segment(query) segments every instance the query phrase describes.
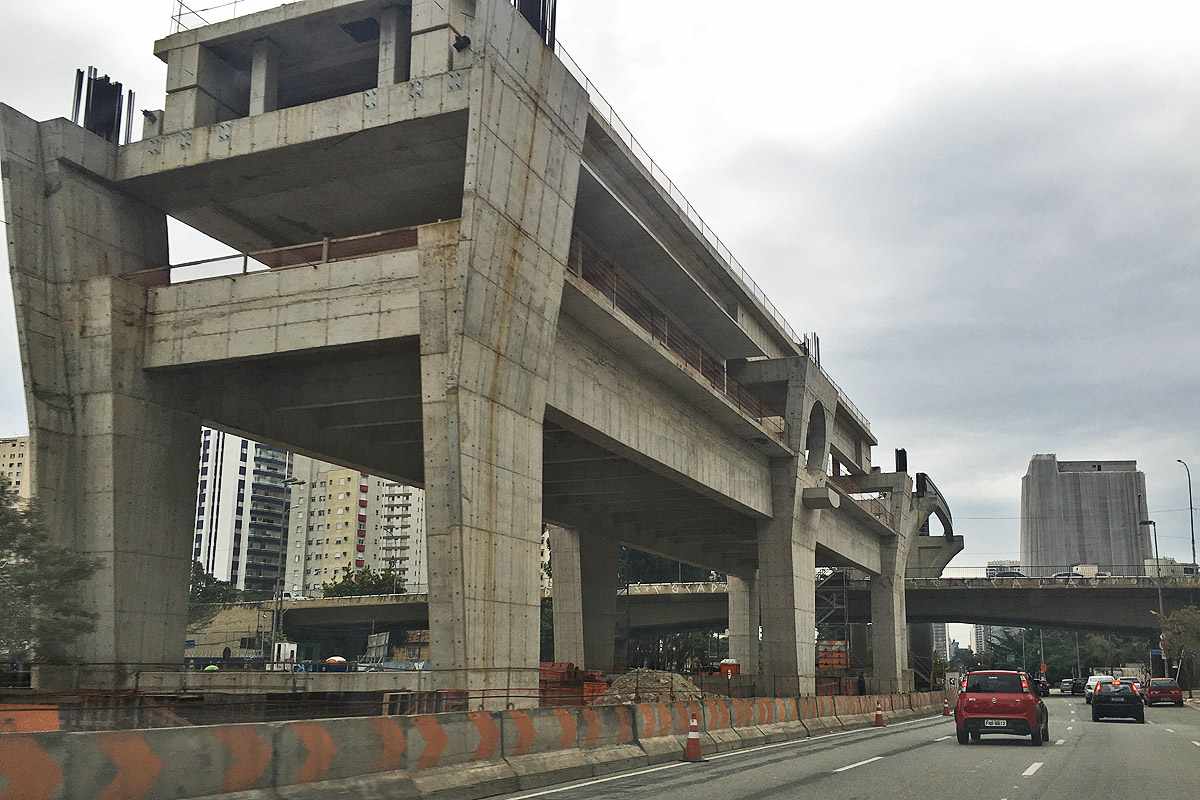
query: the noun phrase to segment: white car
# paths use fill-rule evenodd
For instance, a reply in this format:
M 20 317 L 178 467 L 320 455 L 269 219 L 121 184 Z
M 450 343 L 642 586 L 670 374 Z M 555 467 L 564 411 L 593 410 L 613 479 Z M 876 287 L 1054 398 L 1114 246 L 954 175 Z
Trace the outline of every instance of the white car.
M 1096 685 L 1101 682 L 1112 682 L 1115 678 L 1111 675 L 1093 675 L 1088 677 L 1085 687 L 1085 703 L 1091 704 L 1094 691 Z

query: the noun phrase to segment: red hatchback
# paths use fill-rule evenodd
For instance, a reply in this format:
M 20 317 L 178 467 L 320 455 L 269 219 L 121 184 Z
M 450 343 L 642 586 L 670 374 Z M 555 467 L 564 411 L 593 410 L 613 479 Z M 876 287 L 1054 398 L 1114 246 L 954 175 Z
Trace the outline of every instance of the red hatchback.
M 1151 678 L 1145 692 L 1145 701 L 1148 706 L 1156 703 L 1171 702 L 1178 706 L 1182 706 L 1184 701 L 1181 689 L 1176 680 L 1169 678 Z
M 1040 746 L 1050 737 L 1047 710 L 1028 675 L 1022 672 L 990 670 L 969 673 L 962 681 L 955 711 L 956 730 L 958 742 L 964 745 L 971 741 L 977 742 L 982 735 L 1000 734 L 1030 736 L 1033 746 Z

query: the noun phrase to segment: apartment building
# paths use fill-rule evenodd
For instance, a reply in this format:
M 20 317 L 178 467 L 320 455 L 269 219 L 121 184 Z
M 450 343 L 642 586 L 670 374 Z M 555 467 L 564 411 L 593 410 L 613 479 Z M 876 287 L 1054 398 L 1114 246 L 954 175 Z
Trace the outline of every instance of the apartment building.
M 391 567 L 396 574 L 395 591 L 424 591 L 426 585 L 424 495 L 421 489 L 367 475 L 355 470 L 301 456 L 295 456 L 288 525 L 291 542 L 287 557 L 285 584 L 288 593 L 301 596 L 321 596 L 325 583 L 336 581 L 346 569 L 359 570 L 369 567 L 379 572 Z
M 199 462 L 193 556 L 210 574 L 243 590 L 274 593 L 281 575 L 282 560 L 287 544 L 286 522 L 292 457 L 290 453 L 218 430 L 203 428 L 201 435 L 201 453 Z
M 0 438 L 0 479 L 11 485 L 15 490 L 19 499 L 26 502 L 30 499 L 32 486 L 29 436 Z

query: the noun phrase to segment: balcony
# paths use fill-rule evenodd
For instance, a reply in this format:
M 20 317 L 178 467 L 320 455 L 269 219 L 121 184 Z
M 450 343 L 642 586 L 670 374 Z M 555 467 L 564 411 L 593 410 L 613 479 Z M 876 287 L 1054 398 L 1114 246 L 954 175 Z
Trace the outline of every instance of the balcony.
M 871 494 L 880 496 L 866 496 L 849 482 L 829 475 L 826 482 L 839 491 L 842 495 L 851 500 L 858 506 L 890 530 L 895 531 L 895 516 L 885 499 L 887 495 Z

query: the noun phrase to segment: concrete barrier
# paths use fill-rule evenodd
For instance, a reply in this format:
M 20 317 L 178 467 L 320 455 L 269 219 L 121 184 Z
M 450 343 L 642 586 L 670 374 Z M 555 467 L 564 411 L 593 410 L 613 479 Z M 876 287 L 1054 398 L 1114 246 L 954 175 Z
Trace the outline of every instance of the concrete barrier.
M 537 709 L 503 711 L 503 751 L 505 760 L 516 774 L 521 789 L 535 788 L 556 782 L 573 780 L 590 777 L 594 774 L 592 764 L 579 745 L 580 709 L 566 707 L 553 707 Z
M 400 800 L 454 797 L 466 800 L 681 758 L 691 716 L 698 718 L 703 752 L 726 750 L 871 724 L 877 701 L 893 719 L 939 715 L 944 695 L 933 692 L 904 695 L 814 697 L 783 699 L 707 697 L 704 703 L 692 702 L 353 718 L 89 733 L 0 733 L 0 800 L 162 800 L 235 795 L 237 800 L 313 800 L 340 795 L 363 800 Z
M 580 746 L 592 766 L 594 776 L 646 765 L 648 760 L 644 750 L 638 745 L 635 734 L 634 708 L 627 705 L 610 706 L 586 706 L 580 709 Z
M 716 752 L 716 744 L 704 729 L 703 710 L 698 701 L 679 701 L 672 703 L 641 703 L 636 705 L 635 734 L 639 745 L 645 753 L 650 764 L 680 759 L 685 746 L 691 717 L 695 716 L 700 726 L 701 752 Z
M 734 729 L 734 722 L 732 702 L 731 698 L 717 697 L 707 697 L 703 702 L 704 726 L 706 731 L 713 744 L 714 749 L 719 752 L 737 749 L 742 746 L 742 738 Z

